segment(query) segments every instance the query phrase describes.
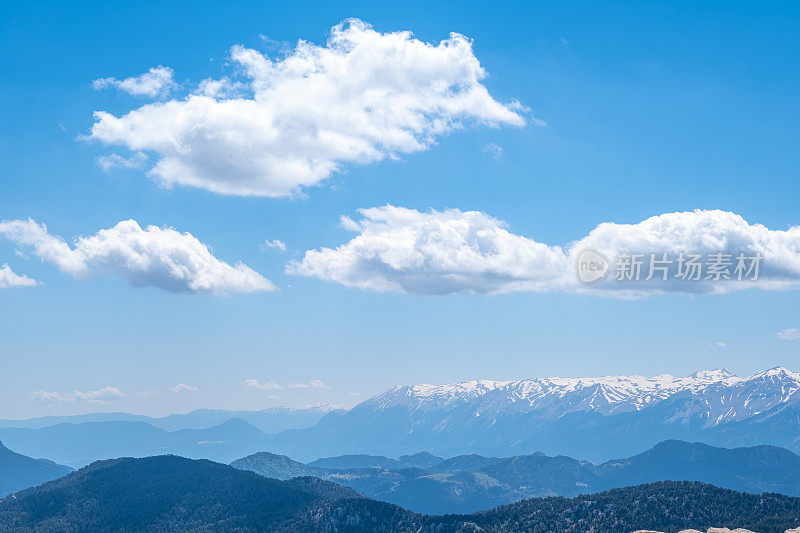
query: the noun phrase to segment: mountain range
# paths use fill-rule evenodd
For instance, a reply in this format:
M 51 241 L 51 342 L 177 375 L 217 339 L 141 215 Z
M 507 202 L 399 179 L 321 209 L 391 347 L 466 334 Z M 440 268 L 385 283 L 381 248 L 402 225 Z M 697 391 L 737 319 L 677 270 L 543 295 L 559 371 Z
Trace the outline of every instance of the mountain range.
M 629 458 L 595 464 L 562 456 L 552 457 L 540 454 L 502 458 L 485 457 L 472 454 L 443 459 L 424 452 L 395 459 L 365 455 L 352 455 L 316 460 L 308 464 L 293 461 L 287 457 L 263 452 L 234 461 L 231 466 L 275 479 L 289 479 L 299 476 L 313 476 L 347 486 L 369 497 L 399 505 L 412 511 L 429 514 L 469 513 L 515 502 L 526 498 L 548 496 L 574 496 L 664 480 L 697 481 L 748 493 L 776 492 L 800 497 L 800 456 L 781 448 L 766 446 L 732 449 L 718 448 L 699 443 L 666 441 L 645 452 Z
M 395 387 L 344 412 L 329 413 L 311 428 L 285 431 L 270 438 L 270 450 L 303 460 L 349 453 L 395 456 L 423 451 L 443 456 L 471 453 L 493 456 L 525 455 L 538 451 L 553 455 L 562 454 L 598 462 L 633 455 L 671 438 L 728 447 L 769 444 L 800 452 L 800 374 L 779 367 L 741 379 L 728 370 L 701 371 L 686 377 L 660 376 L 617 376 L 594 378 L 541 378 L 516 381 L 479 380 L 447 385 L 420 385 Z
M 673 532 L 689 527 L 704 530 L 710 526 L 741 527 L 765 533 L 780 532 L 800 525 L 800 499 L 776 494 L 753 495 L 692 482 L 658 482 L 569 499 L 560 497 L 536 498 L 471 515 L 424 516 L 391 504 L 372 500 L 332 483 L 309 477 L 280 481 L 205 460 L 192 460 L 171 456 L 99 461 L 57 480 L 0 499 L 0 531 L 276 531 L 336 531 L 444 533 L 457 532 L 573 532 L 600 531 L 612 533 L 646 529 Z
M 541 452 L 599 462 L 635 455 L 665 440 L 674 439 L 727 447 L 738 447 L 768 444 L 800 452 L 800 374 L 779 367 L 742 378 L 726 370 L 701 371 L 686 377 L 661 376 L 616 376 L 593 378 L 539 378 L 514 381 L 477 380 L 447 385 L 398 386 L 346 410 L 279 411 L 237 412 L 207 410 L 157 419 L 140 420 L 133 415 L 98 414 L 69 420 L 49 418 L 14 422 L 0 429 L 0 439 L 18 452 L 78 467 L 97 459 L 170 453 L 225 462 L 264 450 L 305 461 L 345 454 L 365 454 L 396 457 L 424 451 L 444 457 L 473 453 L 484 456 L 507 457 Z

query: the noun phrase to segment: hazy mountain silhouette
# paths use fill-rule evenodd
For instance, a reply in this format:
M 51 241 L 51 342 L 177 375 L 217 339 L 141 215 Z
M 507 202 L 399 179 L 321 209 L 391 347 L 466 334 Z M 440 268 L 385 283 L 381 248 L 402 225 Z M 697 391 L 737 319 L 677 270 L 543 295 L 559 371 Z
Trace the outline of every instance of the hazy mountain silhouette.
M 0 441 L 0 497 L 30 487 L 55 479 L 70 473 L 72 469 L 45 459 L 36 459 L 13 452 L 7 448 Z

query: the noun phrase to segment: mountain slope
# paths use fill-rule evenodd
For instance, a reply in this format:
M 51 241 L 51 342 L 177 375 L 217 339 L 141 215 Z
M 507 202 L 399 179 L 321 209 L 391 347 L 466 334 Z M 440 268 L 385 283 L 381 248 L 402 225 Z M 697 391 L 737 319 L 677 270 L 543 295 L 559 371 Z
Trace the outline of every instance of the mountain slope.
M 782 448 L 771 446 L 760 446 L 729 449 L 714 447 L 700 443 L 689 443 L 678 441 L 664 441 L 645 453 L 623 460 L 607 462 L 592 470 L 599 477 L 596 487 L 608 488 L 639 484 L 663 480 L 683 480 L 698 481 L 739 491 L 752 493 L 775 492 L 800 497 L 800 456 Z
M 11 451 L 0 442 L 0 497 L 67 475 L 72 469 L 45 459 L 34 459 Z
M 540 454 L 503 458 L 463 455 L 440 461 L 426 468 L 409 467 L 400 460 L 373 456 L 346 456 L 317 460 L 307 465 L 273 454 L 256 454 L 234 462 L 233 466 L 281 479 L 302 475 L 311 475 L 347 486 L 367 496 L 399 505 L 410 510 L 427 514 L 468 513 L 515 502 L 525 498 L 547 496 L 573 496 L 622 487 L 666 480 L 702 482 L 749 493 L 777 492 L 800 497 L 800 456 L 784 449 L 768 446 L 732 449 L 716 448 L 700 443 L 666 441 L 643 453 L 627 459 L 614 460 L 597 465 L 562 456 L 552 457 Z
M 286 456 L 273 454 L 266 452 L 261 452 L 233 461 L 230 465 L 235 468 L 256 473 L 264 477 L 282 480 L 288 480 L 296 477 L 311 476 L 319 478 L 324 478 L 327 472 L 325 470 L 301 463 L 293 460 Z

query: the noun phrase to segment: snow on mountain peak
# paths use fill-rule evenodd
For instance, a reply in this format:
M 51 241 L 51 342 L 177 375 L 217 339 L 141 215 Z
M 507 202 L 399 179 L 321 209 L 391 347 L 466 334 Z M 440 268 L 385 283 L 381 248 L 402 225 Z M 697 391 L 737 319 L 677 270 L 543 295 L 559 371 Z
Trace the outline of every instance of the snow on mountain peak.
M 596 412 L 603 415 L 642 410 L 661 401 L 680 395 L 681 402 L 686 402 L 676 417 L 694 416 L 701 412 L 707 423 L 716 424 L 729 420 L 746 418 L 793 398 L 800 399 L 800 374 L 778 367 L 743 379 L 728 369 L 703 370 L 684 377 L 677 377 L 667 374 L 650 377 L 636 375 L 570 378 L 555 377 L 500 381 L 488 380 L 474 380 L 450 384 L 434 385 L 428 384 L 396 387 L 368 401 L 372 408 L 382 409 L 394 405 L 404 405 L 413 410 L 431 411 L 443 409 L 465 409 L 481 413 L 536 412 L 544 416 L 559 417 L 572 412 Z
M 761 377 L 778 377 L 796 381 L 800 381 L 800 373 L 793 372 L 781 366 L 778 366 L 752 376 L 752 378 Z
M 728 369 L 722 368 L 717 369 L 698 371 L 692 374 L 691 377 L 698 379 L 708 380 L 715 381 L 720 381 L 729 378 L 733 378 L 738 377 L 735 373 Z

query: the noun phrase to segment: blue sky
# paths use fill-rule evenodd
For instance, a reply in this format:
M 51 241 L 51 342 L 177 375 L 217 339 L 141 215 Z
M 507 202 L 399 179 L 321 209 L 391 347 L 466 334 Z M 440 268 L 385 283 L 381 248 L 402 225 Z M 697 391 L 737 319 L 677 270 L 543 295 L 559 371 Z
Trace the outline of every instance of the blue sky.
M 217 295 L 132 286 L 120 275 L 73 277 L 14 241 L 0 239 L 0 262 L 42 285 L 0 289 L 0 344 L 3 360 L 0 417 L 17 417 L 111 409 L 160 414 L 199 407 L 248 408 L 328 402 L 350 405 L 395 384 L 558 375 L 689 373 L 702 368 L 727 367 L 743 375 L 781 364 L 797 370 L 799 342 L 779 339 L 775 332 L 800 327 L 796 290 L 752 290 L 720 295 L 670 293 L 631 300 L 561 291 L 430 295 L 374 291 L 286 273 L 285 265 L 310 250 L 343 245 L 354 236 L 338 222 L 343 214 L 359 220 L 358 209 L 391 205 L 417 210 L 479 211 L 506 222 L 508 231 L 553 246 L 581 239 L 601 223 L 635 224 L 651 216 L 697 209 L 720 209 L 776 231 L 800 225 L 800 169 L 797 90 L 800 79 L 799 9 L 750 3 L 658 3 L 570 2 L 477 4 L 451 3 L 211 3 L 67 4 L 7 5 L 0 26 L 0 158 L 0 220 L 34 219 L 68 242 L 126 220 L 188 232 L 210 247 L 220 262 L 243 263 L 275 284 L 279 291 Z M 230 47 L 240 44 L 275 57 L 302 39 L 323 47 L 333 25 L 355 16 L 381 32 L 410 31 L 421 41 L 436 44 L 455 31 L 472 39 L 474 55 L 489 75 L 481 82 L 497 102 L 519 101 L 547 125 L 536 124 L 525 111 L 526 126 L 474 124 L 441 134 L 428 149 L 366 164 L 351 163 L 293 197 L 231 196 L 193 187 L 162 187 L 140 168 L 101 169 L 96 158 L 126 151 L 78 138 L 91 132 L 95 110 L 120 116 L 150 101 L 118 90 L 94 90 L 93 79 L 133 77 L 161 64 L 174 70 L 176 94 L 158 98 L 180 100 L 198 81 L 231 74 Z M 123 396 L 94 403 L 72 396 L 73 391 L 95 391 L 116 387 Z M 261 390 L 241 385 L 244 379 L 279 383 L 280 390 Z M 35 391 L 58 392 L 64 401 L 36 401 Z M 271 238 L 285 242 L 286 252 L 263 245 Z M 321 379 L 326 387 L 288 387 Z M 491 144 L 503 149 L 497 159 L 485 148 Z M 180 382 L 198 390 L 170 392 Z

